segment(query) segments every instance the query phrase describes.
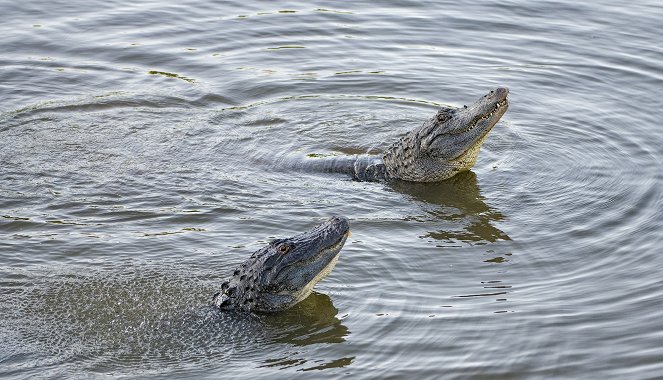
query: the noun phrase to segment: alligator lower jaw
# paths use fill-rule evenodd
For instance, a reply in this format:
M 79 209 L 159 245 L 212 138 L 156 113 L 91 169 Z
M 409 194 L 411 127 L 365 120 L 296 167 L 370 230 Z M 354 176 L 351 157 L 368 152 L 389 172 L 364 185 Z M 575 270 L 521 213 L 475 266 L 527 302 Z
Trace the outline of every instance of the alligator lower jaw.
M 322 250 L 312 258 L 306 261 L 305 266 L 309 263 L 321 260 L 325 257 L 331 255 L 328 263 L 320 270 L 316 276 L 294 294 L 288 291 L 285 291 L 278 294 L 281 296 L 285 296 L 292 297 L 292 301 L 289 306 L 295 305 L 305 299 L 312 291 L 316 284 L 327 276 L 332 271 L 339 259 L 341 250 L 346 240 L 351 234 L 350 230 L 347 230 L 336 243 Z
M 504 113 L 508 107 L 509 103 L 507 97 L 504 100 L 497 102 L 493 108 L 489 112 L 475 118 L 464 130 L 458 131 L 452 134 L 457 135 L 467 133 L 473 130 L 479 123 L 488 119 L 492 118 L 494 114 L 500 111 L 504 108 Z M 487 127 L 485 133 L 491 129 L 497 122 L 499 118 L 496 120 Z
M 495 113 L 502 110 L 503 107 L 504 111 L 502 112 L 502 116 L 508 107 L 509 105 L 508 98 L 505 98 L 504 100 L 497 102 L 495 107 L 493 108 L 489 114 L 489 117 L 492 117 L 494 113 Z
M 336 243 L 325 249 L 328 250 L 336 250 L 340 251 L 346 240 L 346 239 L 352 235 L 351 231 L 348 229 L 341 237 Z
M 472 130 L 480 121 L 492 118 L 495 114 L 499 112 L 501 114 L 494 120 L 489 122 L 490 124 L 486 127 L 484 129 L 479 137 L 459 155 L 453 159 L 455 161 L 462 160 L 469 152 L 477 147 L 482 145 L 487 135 L 497 123 L 501 117 L 506 111 L 508 109 L 509 103 L 507 97 L 505 99 L 497 103 L 490 112 L 484 115 L 473 123 L 471 127 L 467 131 Z
M 334 254 L 338 255 L 346 240 L 351 234 L 349 228 L 339 239 L 337 242 L 327 247 L 320 250 L 316 255 L 309 259 L 303 262 L 304 265 L 317 261 L 333 252 L 337 252 Z
M 339 258 L 341 249 L 345 243 L 347 239 L 351 234 L 349 228 L 341 237 L 337 242 L 330 246 L 321 250 L 315 257 L 313 260 L 314 261 L 320 260 L 330 255 L 333 255 L 326 266 L 304 287 L 304 290 L 311 288 L 318 282 L 329 274 L 334 267 Z M 310 294 L 310 290 L 308 291 Z
M 312 291 L 315 285 L 320 281 L 326 277 L 332 271 L 339 259 L 340 255 L 340 248 L 327 265 L 307 284 L 298 292 L 293 303 L 294 304 L 298 303 L 305 299 Z

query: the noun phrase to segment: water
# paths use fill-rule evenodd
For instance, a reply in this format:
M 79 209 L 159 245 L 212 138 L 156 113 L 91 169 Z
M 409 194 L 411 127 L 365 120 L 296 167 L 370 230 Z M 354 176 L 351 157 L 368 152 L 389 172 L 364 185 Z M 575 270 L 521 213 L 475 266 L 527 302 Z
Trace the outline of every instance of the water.
M 314 378 L 654 378 L 663 375 L 662 172 L 663 47 L 660 42 L 663 8 L 655 1 L 577 3 L 572 1 L 431 2 L 411 1 L 357 2 L 209 2 L 185 0 L 176 2 L 70 1 L 0 2 L 0 260 L 0 376 L 4 378 L 63 377 L 289 378 L 295 375 Z M 292 156 L 377 152 L 436 112 L 438 104 L 463 106 L 501 84 L 510 87 L 511 107 L 489 136 L 473 171 L 439 184 L 383 184 L 354 182 L 342 174 L 289 172 L 286 165 Z M 270 239 L 300 233 L 335 213 L 349 217 L 353 233 L 336 268 L 303 303 L 282 314 L 246 316 L 219 312 L 208 307 L 212 294 L 233 268 Z

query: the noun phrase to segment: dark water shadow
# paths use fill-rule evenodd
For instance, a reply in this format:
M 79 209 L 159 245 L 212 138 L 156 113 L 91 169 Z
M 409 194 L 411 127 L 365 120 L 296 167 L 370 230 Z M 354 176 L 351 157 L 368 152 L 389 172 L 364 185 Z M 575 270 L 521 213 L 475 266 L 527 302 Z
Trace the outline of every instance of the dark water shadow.
M 475 172 L 463 172 L 443 182 L 431 183 L 417 183 L 402 181 L 397 181 L 390 184 L 393 189 L 428 205 L 436 205 L 440 207 L 424 207 L 430 220 L 442 223 L 442 228 L 427 233 L 423 238 L 430 238 L 451 243 L 458 242 L 477 244 L 502 240 L 511 240 L 507 234 L 493 224 L 504 219 L 504 214 L 485 203 L 479 187 Z
M 505 264 L 513 259 L 508 245 L 500 248 L 493 246 L 488 248 L 484 245 L 501 241 L 510 241 L 511 237 L 494 225 L 505 219 L 505 215 L 485 202 L 480 190 L 475 172 L 463 172 L 448 180 L 437 183 L 425 183 L 395 182 L 390 185 L 394 190 L 411 197 L 420 202 L 425 213 L 425 217 L 413 217 L 425 224 L 426 233 L 421 238 L 434 242 L 437 247 L 452 248 L 473 246 L 477 249 L 467 250 L 480 255 L 482 264 L 478 267 L 489 270 L 476 270 L 474 260 L 465 263 L 477 277 L 470 276 L 468 286 L 458 288 L 458 292 L 449 298 L 447 306 L 460 304 L 479 303 L 485 305 L 486 298 L 494 300 L 494 306 L 486 308 L 492 313 L 504 313 L 513 311 L 507 301 L 513 285 L 498 267 L 484 266 L 491 264 Z
M 277 313 L 263 314 L 261 318 L 268 328 L 279 331 L 272 338 L 273 343 L 286 343 L 301 346 L 320 343 L 340 343 L 345 341 L 345 337 L 350 333 L 347 327 L 342 324 L 341 320 L 337 318 L 338 310 L 333 304 L 330 297 L 325 294 L 313 292 L 310 296 L 290 309 Z
M 310 358 L 306 352 L 302 351 L 303 347 L 313 345 L 325 345 L 343 343 L 350 331 L 337 316 L 338 310 L 333 304 L 330 297 L 321 293 L 313 292 L 310 296 L 290 309 L 277 313 L 263 314 L 259 317 L 264 324 L 266 330 L 271 331 L 269 340 L 271 344 L 286 345 L 296 349 L 291 352 L 279 352 L 276 357 L 266 359 L 260 367 L 274 367 L 285 368 L 302 366 L 299 370 L 303 371 L 345 367 L 353 362 L 354 357 L 348 357 L 336 358 L 332 357 L 318 358 Z M 327 357 L 326 350 L 322 349 L 323 355 Z

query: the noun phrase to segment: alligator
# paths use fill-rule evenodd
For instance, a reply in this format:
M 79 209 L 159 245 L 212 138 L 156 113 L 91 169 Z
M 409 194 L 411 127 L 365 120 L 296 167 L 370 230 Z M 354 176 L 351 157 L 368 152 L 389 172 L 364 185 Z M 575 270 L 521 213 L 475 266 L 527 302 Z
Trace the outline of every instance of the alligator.
M 249 258 L 235 269 L 231 277 L 221 284 L 221 291 L 216 293 L 211 303 L 223 310 L 235 310 L 251 312 L 272 312 L 286 309 L 305 299 L 312 291 L 314 286 L 331 272 L 339 258 L 341 249 L 350 234 L 349 223 L 345 217 L 335 216 L 308 231 L 290 238 L 273 240 L 266 246 L 253 253 Z
M 341 172 L 349 174 L 357 181 L 376 181 L 383 182 L 397 179 L 416 182 L 438 182 L 452 177 L 458 173 L 469 170 L 476 163 L 479 151 L 489 132 L 507 110 L 509 105 L 507 98 L 509 90 L 503 86 L 487 93 L 470 106 L 457 107 L 442 107 L 433 118 L 424 122 L 423 125 L 407 133 L 394 143 L 381 155 L 368 155 L 337 157 L 310 160 L 303 166 L 329 172 Z

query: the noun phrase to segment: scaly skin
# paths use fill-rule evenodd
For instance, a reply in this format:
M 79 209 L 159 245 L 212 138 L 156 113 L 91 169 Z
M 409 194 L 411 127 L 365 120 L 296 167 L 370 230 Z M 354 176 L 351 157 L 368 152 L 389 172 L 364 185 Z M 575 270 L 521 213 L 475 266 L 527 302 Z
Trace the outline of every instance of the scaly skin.
M 383 160 L 388 178 L 396 178 L 409 181 L 420 182 L 431 182 L 440 181 L 451 177 L 459 172 L 469 170 L 476 162 L 480 148 L 486 138 L 488 133 L 506 111 L 508 107 L 507 97 L 508 93 L 508 88 L 498 88 L 482 97 L 469 107 L 457 108 L 442 108 L 435 117 L 427 121 L 420 127 L 408 133 L 391 146 L 383 155 Z
M 421 126 L 407 133 L 392 145 L 380 156 L 362 155 L 353 159 L 340 157 L 318 161 L 316 166 L 324 171 L 350 173 L 354 179 L 362 181 L 387 181 L 397 179 L 416 182 L 435 182 L 450 178 L 460 172 L 469 170 L 476 162 L 480 149 L 488 134 L 508 108 L 508 88 L 497 88 L 480 98 L 473 104 L 462 108 L 446 107 L 439 110 L 435 117 L 428 120 Z
M 222 309 L 263 312 L 279 311 L 290 307 L 306 298 L 311 292 L 315 284 L 331 272 L 339 257 L 341 249 L 350 233 L 348 220 L 344 217 L 336 216 L 306 232 L 290 238 L 274 240 L 268 245 L 253 253 L 249 259 L 235 269 L 230 279 L 222 283 L 221 290 L 213 296 L 213 303 Z

